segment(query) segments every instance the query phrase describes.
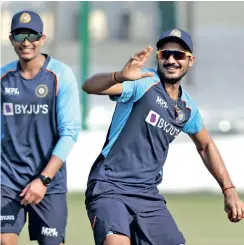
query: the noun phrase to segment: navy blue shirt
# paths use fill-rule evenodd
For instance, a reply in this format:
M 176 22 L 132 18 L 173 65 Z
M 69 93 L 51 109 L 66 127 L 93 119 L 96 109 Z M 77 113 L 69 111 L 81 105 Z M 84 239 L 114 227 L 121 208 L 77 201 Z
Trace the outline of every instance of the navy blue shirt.
M 46 55 L 46 61 L 38 74 L 32 79 L 28 80 L 22 77 L 18 60 L 1 67 L 1 161 L 1 184 L 9 187 L 15 190 L 20 191 L 29 183 L 40 174 L 47 164 L 50 159 L 51 155 L 55 155 L 65 162 L 68 155 L 78 137 L 81 127 L 81 123 L 78 85 L 75 77 L 71 69 L 66 65 Z M 64 164 L 56 175 L 48 188 L 47 193 L 64 193 L 67 191 L 66 170 L 66 164 Z
M 127 81 L 122 83 L 123 91 L 120 96 L 111 96 L 111 99 L 117 101 L 116 107 L 103 149 L 101 153 L 92 167 L 88 181 L 88 189 L 86 193 L 87 196 L 93 196 L 105 193 L 147 195 L 154 195 L 158 193 L 157 185 L 161 183 L 163 174 L 163 166 L 166 160 L 170 143 L 174 140 L 177 136 L 182 131 L 188 134 L 197 134 L 203 127 L 202 120 L 196 105 L 190 96 L 181 88 L 181 97 L 178 103 L 181 113 L 177 116 L 173 102 L 170 98 L 161 82 L 157 72 L 153 69 L 147 69 L 151 72 L 155 72 L 153 77 L 145 78 L 135 81 Z

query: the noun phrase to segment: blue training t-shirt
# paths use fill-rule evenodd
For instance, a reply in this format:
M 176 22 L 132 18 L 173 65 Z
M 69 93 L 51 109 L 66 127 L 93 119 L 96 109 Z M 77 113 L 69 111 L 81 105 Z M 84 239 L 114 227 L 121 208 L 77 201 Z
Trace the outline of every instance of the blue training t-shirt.
M 203 127 L 202 120 L 196 105 L 190 96 L 181 88 L 181 98 L 178 103 L 181 113 L 177 116 L 175 110 L 174 105 L 161 82 L 157 73 L 153 68 L 146 71 L 154 72 L 154 76 L 134 81 L 127 81 L 122 83 L 123 91 L 120 96 L 111 96 L 111 100 L 118 101 L 115 110 L 105 143 L 101 153 L 93 165 L 88 180 L 88 188 L 86 194 L 87 197 L 107 193 L 124 194 L 149 195 L 158 193 L 157 186 L 162 180 L 162 169 L 167 157 L 169 145 L 182 130 L 188 134 L 197 134 Z
M 18 60 L 1 67 L 1 184 L 15 190 L 20 191 L 29 183 L 39 175 L 48 163 L 52 154 L 58 157 L 65 162 L 67 157 L 76 140 L 81 129 L 81 123 L 78 85 L 75 77 L 71 69 L 66 65 L 46 55 L 46 61 L 38 74 L 32 79 L 28 80 L 22 77 Z M 59 170 L 48 188 L 47 193 L 64 193 L 67 191 L 66 170 L 66 163 Z

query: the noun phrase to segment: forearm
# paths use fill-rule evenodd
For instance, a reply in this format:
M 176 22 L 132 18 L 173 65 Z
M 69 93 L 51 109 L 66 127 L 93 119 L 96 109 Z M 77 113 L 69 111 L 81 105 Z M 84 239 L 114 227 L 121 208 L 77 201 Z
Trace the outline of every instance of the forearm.
M 87 81 L 83 84 L 82 89 L 89 94 L 98 94 L 103 92 L 104 91 L 105 91 L 118 83 L 114 78 L 113 80 L 113 74 L 111 73 L 101 73 L 94 75 L 86 80 Z
M 225 165 L 217 148 L 214 142 L 212 140 L 212 142 L 208 144 L 202 149 L 198 150 L 199 153 L 206 167 L 216 180 L 220 186 L 222 190 L 229 187 L 233 186 L 233 184 L 228 173 Z
M 63 165 L 63 164 L 66 160 L 74 145 L 77 139 L 75 136 L 75 139 L 70 136 L 62 136 L 57 143 L 52 153 L 52 155 L 47 165 L 44 169 L 41 174 L 53 178 L 59 170 Z
M 50 178 L 54 178 L 54 177 L 59 170 L 62 166 L 63 165 L 63 161 L 61 159 L 54 155 L 52 155 L 47 165 L 44 169 L 41 174 L 45 176 L 49 176 Z

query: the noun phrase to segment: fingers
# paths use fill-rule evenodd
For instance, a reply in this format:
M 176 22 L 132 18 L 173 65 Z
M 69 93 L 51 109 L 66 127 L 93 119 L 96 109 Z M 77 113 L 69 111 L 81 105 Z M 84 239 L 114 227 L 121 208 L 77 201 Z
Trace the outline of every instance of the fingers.
M 35 196 L 31 195 L 28 201 L 28 205 L 29 203 L 30 205 L 34 203 L 34 200 L 37 198 Z
M 41 198 L 38 196 L 31 195 L 31 196 L 28 201 L 28 204 L 32 205 L 36 205 L 40 203 L 42 199 L 43 198 Z
M 235 220 L 237 221 L 235 222 L 238 222 L 243 218 L 244 214 L 244 205 L 242 201 L 240 201 L 236 204 L 235 208 L 236 206 L 236 212 L 237 212 Z
M 141 51 L 135 54 L 134 57 L 130 58 L 133 60 L 142 61 L 147 59 L 151 54 L 153 50 L 154 49 L 150 46 L 148 46 L 148 47 Z
M 28 190 L 23 198 L 21 202 L 21 205 L 29 205 L 27 204 L 34 205 L 40 203 L 41 199 L 42 200 L 41 196 L 37 193 L 32 192 L 29 188 Z
M 38 204 L 41 200 L 41 198 L 39 198 L 33 195 L 29 195 L 29 194 L 22 200 L 21 204 L 27 206 L 25 205 L 31 204 L 29 205 L 34 205 Z
M 144 72 L 146 73 L 142 73 L 142 78 L 149 77 L 155 76 L 154 75 L 154 73 L 150 72 Z
M 150 45 L 146 50 L 146 52 L 144 58 L 144 59 L 148 59 L 148 58 L 152 53 L 153 49 Z
M 151 55 L 153 48 L 150 46 L 145 49 L 137 53 L 132 57 L 129 60 L 126 64 L 121 71 L 122 76 L 124 81 L 128 80 L 132 81 L 147 77 L 151 77 L 155 75 L 151 72 L 149 72 L 142 74 L 141 69 L 144 64 L 150 55 Z
M 243 214 L 242 209 L 242 205 L 238 205 L 237 210 L 237 219 L 240 221 L 242 218 Z
M 130 59 L 131 65 L 135 65 L 139 63 L 140 61 L 141 60 L 137 57 L 131 57 Z
M 29 200 L 31 196 L 31 193 L 29 192 L 27 192 L 21 202 L 21 205 L 25 205 L 29 204 Z
M 24 196 L 26 193 L 29 187 L 29 185 L 27 185 L 22 191 L 20 195 L 20 197 Z
M 235 205 L 232 209 L 231 213 L 232 215 L 231 214 L 231 219 L 234 220 L 237 218 L 237 210 Z
M 36 205 L 40 203 L 42 199 L 43 198 L 37 198 L 34 202 L 33 204 Z
M 242 202 L 239 202 L 228 211 L 228 217 L 230 221 L 235 223 L 240 221 L 244 216 L 244 206 Z
M 225 196 L 225 210 L 228 214 L 228 217 L 231 222 L 238 222 L 242 219 L 244 218 L 244 203 L 235 192 L 233 192 L 226 195 Z
M 134 57 L 137 57 L 139 59 L 141 56 L 146 54 L 147 49 L 143 49 L 145 50 L 142 50 L 135 54 Z
M 148 46 L 148 47 L 141 51 L 140 51 L 137 53 L 132 57 L 131 56 L 129 60 L 126 64 L 125 67 L 130 68 L 132 66 L 137 67 L 135 66 L 142 67 L 148 58 L 151 54 L 153 50 L 154 49 L 150 46 Z
M 36 205 L 39 204 L 42 199 L 43 198 L 35 197 L 33 195 L 33 200 L 28 204 L 32 205 Z

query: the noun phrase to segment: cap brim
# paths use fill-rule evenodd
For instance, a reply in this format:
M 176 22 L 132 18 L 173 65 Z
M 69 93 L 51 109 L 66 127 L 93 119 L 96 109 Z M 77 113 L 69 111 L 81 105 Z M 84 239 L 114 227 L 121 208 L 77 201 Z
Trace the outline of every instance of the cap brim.
M 175 41 L 180 43 L 183 47 L 191 52 L 192 52 L 192 51 L 186 43 L 186 42 L 181 39 L 181 38 L 174 36 L 168 36 L 170 37 L 166 37 L 159 40 L 156 44 L 156 45 L 158 49 L 167 42 L 171 41 Z
M 19 29 L 28 29 L 37 33 L 39 33 L 39 31 L 35 29 L 30 27 L 30 26 L 23 25 L 20 25 L 16 26 L 13 30 L 12 28 L 11 33 Z

